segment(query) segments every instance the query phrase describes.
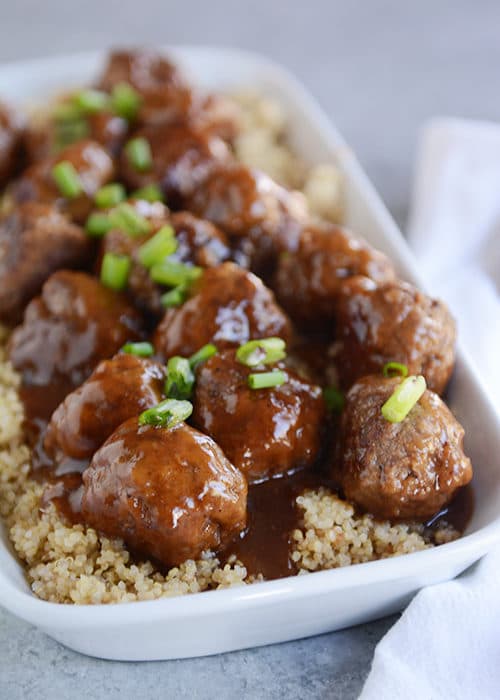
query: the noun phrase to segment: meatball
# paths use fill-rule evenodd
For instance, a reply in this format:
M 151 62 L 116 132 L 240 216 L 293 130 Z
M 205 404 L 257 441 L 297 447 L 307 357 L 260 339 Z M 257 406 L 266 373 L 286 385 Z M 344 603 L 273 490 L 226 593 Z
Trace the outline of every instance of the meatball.
M 455 324 L 445 304 L 429 297 L 408 284 L 400 281 L 389 282 L 378 287 L 365 278 L 355 277 L 343 284 L 336 305 L 336 325 L 337 341 L 331 350 L 341 385 L 345 388 L 350 387 L 358 378 L 367 374 L 379 372 L 387 362 L 394 361 L 405 364 L 411 374 L 423 374 L 430 389 L 440 394 L 444 391 L 454 366 Z
M 125 83 L 131 85 L 140 95 L 142 100 L 138 117 L 141 123 L 161 122 L 172 122 L 186 119 L 192 108 L 193 98 L 192 92 L 180 70 L 163 55 L 148 49 L 139 49 L 135 50 L 117 50 L 112 52 L 109 57 L 103 73 L 98 82 L 98 88 L 110 92 L 118 85 Z
M 29 167 L 15 183 L 8 190 L 15 204 L 35 200 L 39 202 L 53 203 L 63 208 L 78 222 L 84 222 L 88 214 L 93 207 L 93 198 L 98 189 L 113 179 L 114 171 L 113 161 L 100 144 L 90 140 L 84 140 L 71 145 L 60 152 L 56 158 L 47 158 Z M 52 172 L 55 165 L 67 160 L 77 172 L 83 193 L 72 199 L 64 198 L 55 182 Z
M 82 229 L 72 223 L 66 216 L 51 205 L 31 202 L 19 206 L 8 216 L 0 221 L 0 320 L 10 323 L 20 322 L 25 305 L 41 290 L 43 282 L 58 268 L 82 267 L 89 262 L 92 252 L 92 243 Z
M 365 275 L 380 284 L 394 279 L 395 275 L 392 264 L 385 255 L 377 251 L 360 239 L 354 237 L 344 229 L 332 224 L 308 225 L 301 233 L 298 250 L 280 255 L 274 287 L 279 301 L 295 321 L 306 326 L 325 326 L 334 319 L 334 303 L 343 280 L 354 275 Z
M 23 324 L 14 331 L 9 342 L 9 355 L 14 367 L 22 373 L 25 384 L 46 385 L 63 381 L 70 387 L 78 386 L 88 377 L 99 361 L 112 356 L 128 341 L 140 339 L 142 322 L 141 317 L 124 296 L 101 285 L 97 279 L 84 273 L 62 270 L 53 274 L 43 286 L 41 296 L 32 300 L 26 309 Z
M 345 408 L 341 419 L 340 456 L 339 465 L 334 468 L 347 498 L 377 517 L 425 521 L 430 518 L 449 502 L 456 490 L 472 479 L 472 467 L 462 448 L 464 430 L 437 394 L 428 389 L 402 422 L 396 423 L 387 422 L 380 409 L 402 379 L 368 376 L 359 380 L 347 394 Z
M 320 452 L 325 418 L 325 406 L 320 387 L 310 383 L 282 363 L 273 366 L 285 372 L 287 380 L 281 386 L 256 390 L 250 389 L 248 385 L 248 375 L 263 368 L 250 368 L 237 361 L 234 350 L 226 350 L 213 356 L 198 368 L 195 391 L 193 421 L 195 426 L 213 438 L 220 446 L 230 461 L 245 474 L 250 484 L 295 470 L 311 467 L 317 459 Z
M 97 452 L 83 475 L 83 489 L 82 512 L 86 522 L 110 537 L 120 537 L 134 550 L 156 559 L 168 567 L 178 565 L 188 559 L 196 559 L 205 550 L 219 551 L 245 528 L 247 487 L 245 478 L 227 459 L 217 444 L 209 437 L 182 423 L 172 428 L 164 428 L 148 426 L 139 427 L 137 418 L 132 418 L 120 426 Z
M 174 229 L 178 246 L 177 250 L 172 257 L 183 263 L 189 263 L 206 268 L 216 266 L 229 259 L 231 253 L 227 238 L 224 233 L 209 221 L 201 219 L 186 211 L 179 211 L 171 215 L 170 222 Z
M 255 275 L 240 268 L 233 263 L 227 262 L 217 267 L 207 269 L 191 289 L 191 297 L 180 307 L 167 310 L 155 333 L 154 342 L 156 349 L 166 358 L 175 355 L 189 356 L 207 343 L 214 342 L 219 349 L 239 345 L 251 339 L 278 336 L 289 342 L 292 334 L 291 324 L 288 318 L 276 303 L 273 293 Z
M 6 184 L 10 177 L 14 174 L 18 167 L 17 159 L 20 153 L 20 147 L 22 126 L 18 115 L 5 105 L 0 103 L 0 189 Z
M 44 445 L 47 454 L 56 456 L 60 452 L 74 459 L 90 458 L 118 426 L 126 420 L 159 403 L 161 399 L 163 382 L 165 374 L 161 365 L 150 360 L 127 354 L 119 354 L 111 359 L 101 362 L 87 380 L 73 392 L 66 397 L 53 414 L 47 429 Z
M 188 124 L 162 124 L 152 125 L 138 131 L 136 137 L 146 139 L 150 146 L 152 154 L 152 167 L 144 172 L 137 171 L 129 159 L 127 148 L 123 151 L 120 162 L 120 172 L 125 183 L 132 189 L 138 188 L 150 183 L 160 183 L 170 205 L 178 208 L 180 204 L 204 179 L 212 168 L 221 161 L 227 161 L 230 156 L 229 150 L 222 140 Z
M 226 233 L 234 238 L 237 249 L 249 259 L 252 269 L 260 274 L 269 272 L 273 265 L 277 254 L 284 251 L 295 250 L 298 244 L 301 228 L 305 221 L 307 212 L 305 202 L 299 193 L 287 191 L 273 181 L 265 174 L 238 163 L 220 165 L 212 170 L 208 176 L 194 192 L 184 200 L 185 207 L 203 218 L 210 220 Z

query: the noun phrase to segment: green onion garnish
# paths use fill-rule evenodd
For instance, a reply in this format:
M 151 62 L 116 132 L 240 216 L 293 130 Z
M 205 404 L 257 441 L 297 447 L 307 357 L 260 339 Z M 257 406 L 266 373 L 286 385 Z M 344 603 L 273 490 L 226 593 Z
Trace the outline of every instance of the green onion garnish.
M 248 386 L 252 389 L 259 389 L 276 387 L 284 384 L 287 378 L 286 374 L 280 370 L 275 370 L 268 372 L 250 374 L 248 377 Z
M 114 112 L 118 115 L 129 121 L 134 120 L 136 117 L 141 104 L 141 98 L 139 94 L 132 86 L 127 83 L 118 83 L 113 89 L 111 97 L 111 104 Z
M 426 390 L 426 382 L 424 377 L 420 375 L 418 376 L 410 376 L 402 380 L 381 408 L 382 415 L 388 422 L 395 423 L 403 421 L 404 419 L 419 400 Z
M 77 197 L 83 193 L 82 185 L 78 173 L 73 165 L 70 161 L 61 161 L 52 168 L 52 176 L 58 187 L 62 195 L 67 198 L 72 199 Z
M 323 396 L 327 407 L 330 412 L 335 413 L 341 413 L 343 409 L 345 403 L 345 399 L 343 393 L 338 389 L 334 387 L 325 387 L 323 390 Z
M 175 238 L 175 232 L 171 225 L 164 226 L 138 249 L 138 257 L 142 265 L 149 269 L 154 265 L 161 263 L 167 257 L 175 252 L 178 244 Z
M 167 377 L 165 383 L 165 393 L 169 398 L 182 399 L 187 399 L 191 396 L 195 380 L 195 378 L 188 359 L 178 356 L 170 357 L 167 363 Z
M 177 307 L 183 304 L 186 299 L 186 291 L 185 287 L 181 285 L 163 294 L 160 299 L 161 303 L 164 308 L 170 308 Z
M 158 201 L 163 202 L 165 199 L 162 191 L 158 185 L 154 184 L 150 184 L 136 190 L 131 194 L 131 198 L 144 200 L 152 203 Z
M 196 369 L 198 365 L 207 360 L 211 357 L 215 355 L 218 351 L 216 346 L 212 344 L 206 344 L 195 353 L 189 358 L 189 363 L 192 369 Z
M 192 404 L 188 401 L 182 400 L 177 400 L 169 398 L 161 402 L 156 406 L 141 413 L 139 417 L 139 425 L 152 425 L 170 428 L 187 419 L 192 414 L 193 408 Z
M 139 172 L 144 172 L 149 170 L 152 165 L 152 155 L 149 142 L 145 138 L 137 137 L 128 141 L 125 147 L 125 152 L 130 163 L 135 170 Z
M 56 149 L 60 149 L 70 144 L 83 139 L 89 135 L 89 127 L 85 119 L 80 118 L 74 120 L 57 122 L 55 126 L 54 142 Z
M 57 122 L 63 122 L 74 121 L 82 118 L 82 111 L 77 105 L 72 102 L 61 102 L 53 106 L 51 114 L 52 118 Z
M 87 114 L 94 114 L 103 111 L 109 104 L 109 96 L 105 93 L 92 89 L 86 89 L 79 92 L 73 96 L 73 104 L 83 112 Z
M 88 234 L 92 236 L 99 237 L 105 236 L 107 232 L 111 230 L 113 226 L 108 215 L 96 212 L 89 215 L 86 222 L 85 227 Z
M 396 376 L 407 377 L 408 375 L 408 367 L 404 364 L 396 362 L 387 362 L 383 367 L 382 372 L 384 377 L 392 377 Z
M 236 353 L 236 359 L 241 363 L 249 367 L 253 367 L 262 364 L 272 364 L 286 358 L 286 353 L 285 351 L 286 345 L 285 341 L 277 337 L 271 337 L 263 339 L 251 340 L 239 347 Z
M 118 255 L 108 252 L 103 257 L 100 276 L 100 279 L 103 285 L 116 291 L 120 291 L 126 288 L 131 265 L 131 261 L 129 257 L 124 255 Z
M 150 271 L 150 275 L 153 281 L 160 284 L 171 287 L 175 287 L 187 285 L 197 279 L 202 273 L 202 268 L 194 266 L 190 266 L 182 263 L 170 260 L 166 260 L 161 263 L 153 265 Z
M 148 342 L 132 342 L 124 345 L 120 350 L 124 353 L 129 354 L 140 357 L 151 357 L 154 353 L 154 348 L 152 344 Z
M 126 199 L 126 192 L 124 186 L 120 183 L 109 183 L 98 190 L 95 195 L 95 202 L 98 207 L 104 209 L 110 208 L 115 206 Z
M 109 217 L 112 227 L 120 229 L 131 236 L 137 236 L 144 235 L 150 232 L 151 228 L 150 222 L 138 213 L 133 206 L 126 202 L 122 202 L 109 213 Z

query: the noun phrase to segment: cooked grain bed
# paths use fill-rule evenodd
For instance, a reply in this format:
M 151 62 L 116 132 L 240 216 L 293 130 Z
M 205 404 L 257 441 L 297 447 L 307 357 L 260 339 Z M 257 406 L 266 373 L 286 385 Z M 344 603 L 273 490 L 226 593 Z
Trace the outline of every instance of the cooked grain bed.
M 22 428 L 23 410 L 17 391 L 20 379 L 6 360 L 5 347 L 6 331 L 0 328 L 0 516 L 4 519 L 10 539 L 19 558 L 26 566 L 26 573 L 33 592 L 42 599 L 62 603 L 94 604 L 147 600 L 252 583 L 243 564 L 233 559 L 224 566 L 214 554 L 208 552 L 198 561 L 187 561 L 163 575 L 149 562 L 135 563 L 122 542 L 99 535 L 94 529 L 80 525 L 68 526 L 60 517 L 54 506 L 40 509 L 41 485 L 29 478 L 29 448 L 23 443 Z M 302 515 L 299 529 L 292 533 L 291 555 L 300 574 L 414 552 L 434 545 L 422 527 L 375 521 L 370 515 L 356 516 L 351 506 L 326 489 L 321 488 L 315 491 L 306 491 L 296 499 Z M 335 166 L 323 165 L 307 168 L 286 145 L 286 124 L 284 115 L 278 103 L 246 90 L 235 97 L 242 109 L 242 133 L 235 145 L 236 157 L 250 165 L 263 169 L 285 186 L 301 188 L 314 215 L 332 221 L 340 221 L 342 208 L 341 176 Z M 458 537 L 457 531 L 444 527 L 432 536 L 435 544 Z

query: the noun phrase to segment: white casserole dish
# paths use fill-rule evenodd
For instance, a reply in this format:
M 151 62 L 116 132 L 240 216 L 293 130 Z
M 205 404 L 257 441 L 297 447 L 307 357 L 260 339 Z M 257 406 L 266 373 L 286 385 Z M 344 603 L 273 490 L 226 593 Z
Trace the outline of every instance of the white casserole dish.
M 402 609 L 420 587 L 453 578 L 487 552 L 500 537 L 500 430 L 497 416 L 461 351 L 449 393 L 451 408 L 466 428 L 466 449 L 474 464 L 475 513 L 465 536 L 455 542 L 425 551 L 394 558 L 248 586 L 148 602 L 91 606 L 72 606 L 44 602 L 33 596 L 10 546 L 5 531 L 0 532 L 0 604 L 72 649 L 94 656 L 124 660 L 150 660 L 200 656 L 305 637 L 368 621 Z M 293 146 L 309 162 L 338 162 L 344 174 L 346 187 L 346 224 L 393 258 L 402 277 L 421 285 L 414 260 L 401 234 L 345 143 L 304 89 L 280 67 L 259 56 L 235 50 L 188 47 L 169 50 L 201 86 L 221 90 L 251 86 L 277 97 L 288 112 Z M 16 103 L 36 102 L 67 87 L 89 82 L 99 69 L 105 53 L 87 53 L 0 66 L 0 96 Z

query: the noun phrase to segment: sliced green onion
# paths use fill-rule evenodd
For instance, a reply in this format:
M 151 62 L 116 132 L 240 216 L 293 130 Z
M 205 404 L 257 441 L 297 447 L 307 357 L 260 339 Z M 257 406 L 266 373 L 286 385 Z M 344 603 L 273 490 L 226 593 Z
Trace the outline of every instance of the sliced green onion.
M 153 281 L 160 284 L 171 287 L 176 287 L 190 284 L 200 276 L 203 272 L 202 268 L 194 266 L 190 266 L 182 263 L 170 260 L 166 260 L 161 263 L 153 265 L 150 271 L 150 275 Z
M 52 118 L 57 122 L 63 122 L 74 121 L 82 118 L 82 111 L 77 105 L 72 102 L 61 102 L 53 106 L 51 114 Z
M 163 294 L 160 299 L 161 303 L 164 308 L 170 308 L 177 307 L 183 304 L 186 299 L 186 290 L 184 286 L 179 286 Z
M 150 170 L 152 163 L 152 154 L 149 142 L 145 138 L 137 137 L 128 141 L 125 147 L 125 152 L 130 163 L 135 170 L 139 172 L 144 172 Z
M 103 257 L 100 276 L 100 279 L 103 285 L 116 291 L 120 291 L 126 288 L 131 266 L 131 261 L 129 257 L 124 255 L 118 255 L 108 252 Z
M 105 236 L 107 232 L 111 230 L 113 226 L 108 215 L 97 212 L 89 214 L 85 225 L 86 231 L 90 236 L 101 237 Z
M 98 207 L 104 209 L 110 208 L 115 206 L 126 199 L 126 192 L 124 186 L 120 183 L 109 183 L 98 190 L 95 195 L 95 202 Z
M 158 185 L 152 183 L 134 191 L 130 196 L 134 199 L 139 199 L 151 202 L 161 201 L 162 203 L 165 199 L 162 191 Z
M 60 149 L 75 142 L 86 138 L 89 134 L 89 127 L 85 119 L 81 118 L 75 120 L 56 122 L 55 129 L 54 141 L 56 148 Z
M 151 229 L 151 225 L 149 221 L 138 213 L 130 203 L 123 202 L 109 212 L 109 218 L 113 228 L 117 228 L 122 230 L 126 233 L 133 237 L 148 234 Z
M 141 98 L 139 94 L 132 86 L 127 83 L 118 83 L 113 89 L 111 97 L 111 104 L 114 112 L 118 115 L 129 121 L 134 120 L 136 117 L 141 104 Z
M 270 388 L 280 386 L 286 382 L 287 376 L 282 370 L 274 370 L 269 372 L 257 373 L 250 374 L 248 377 L 248 386 L 252 389 L 257 389 Z
M 323 390 L 323 396 L 326 404 L 329 411 L 333 413 L 341 413 L 343 409 L 345 403 L 345 399 L 343 393 L 338 389 L 334 387 L 325 387 Z
M 169 398 L 182 399 L 187 399 L 191 397 L 195 379 L 188 359 L 178 356 L 170 357 L 167 363 L 167 377 L 165 383 L 165 393 Z
M 103 92 L 89 88 L 79 92 L 73 96 L 73 104 L 82 111 L 87 114 L 95 114 L 106 109 L 109 104 L 109 96 Z
M 195 353 L 189 358 L 189 363 L 192 369 L 196 369 L 198 365 L 207 360 L 211 357 L 215 355 L 218 351 L 216 346 L 212 344 L 206 344 Z
M 396 362 L 387 362 L 383 367 L 382 372 L 384 377 L 392 377 L 396 376 L 407 377 L 408 375 L 408 367 L 404 364 Z
M 286 345 L 285 341 L 277 337 L 271 337 L 263 339 L 251 340 L 239 347 L 236 353 L 236 359 L 241 363 L 249 367 L 253 367 L 262 364 L 272 364 L 286 358 L 286 353 L 285 351 Z
M 52 168 L 52 176 L 58 187 L 62 195 L 67 198 L 72 199 L 77 197 L 83 193 L 82 185 L 78 173 L 73 165 L 70 161 L 61 161 Z
M 188 401 L 184 400 L 178 400 L 169 398 L 161 402 L 156 406 L 141 413 L 139 417 L 139 425 L 151 425 L 170 428 L 187 419 L 192 414 L 193 408 L 192 404 Z
M 410 376 L 402 380 L 381 408 L 382 415 L 389 422 L 393 423 L 402 422 L 424 393 L 426 389 L 426 382 L 423 376 L 418 376 Z
M 154 353 L 154 348 L 152 344 L 148 342 L 132 342 L 124 345 L 121 349 L 123 353 L 129 354 L 140 357 L 151 357 Z
M 149 269 L 154 265 L 161 263 L 167 257 L 175 252 L 178 244 L 175 238 L 175 232 L 171 225 L 165 225 L 138 249 L 138 257 L 142 265 Z

